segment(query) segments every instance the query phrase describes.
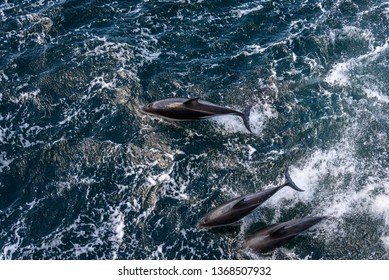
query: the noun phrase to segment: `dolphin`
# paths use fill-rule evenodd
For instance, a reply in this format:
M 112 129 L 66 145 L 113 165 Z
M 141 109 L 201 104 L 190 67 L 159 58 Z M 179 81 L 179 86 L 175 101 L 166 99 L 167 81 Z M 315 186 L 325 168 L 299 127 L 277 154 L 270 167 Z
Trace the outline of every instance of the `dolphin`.
M 303 190 L 297 187 L 295 183 L 291 179 L 287 168 L 285 171 L 285 176 L 286 180 L 284 184 L 276 187 L 266 189 L 262 191 L 241 196 L 237 197 L 218 206 L 212 210 L 206 215 L 198 222 L 197 227 L 202 228 L 209 228 L 216 227 L 233 224 L 252 212 L 256 208 L 268 199 L 285 186 L 291 186 L 294 190 L 302 192 Z
M 252 132 L 249 122 L 249 117 L 251 106 L 246 109 L 242 112 L 225 107 L 220 106 L 209 102 L 201 101 L 199 97 L 187 99 L 185 98 L 170 98 L 156 101 L 148 104 L 141 108 L 142 112 L 172 121 L 181 121 L 203 119 L 223 115 L 236 115 L 242 118 L 244 124 L 248 131 Z
M 246 238 L 242 246 L 245 249 L 250 249 L 256 252 L 261 253 L 266 253 L 274 250 L 293 238 L 305 230 L 311 227 L 327 217 L 323 216 L 309 216 L 304 218 L 296 219 L 272 225 L 256 232 L 250 236 Z

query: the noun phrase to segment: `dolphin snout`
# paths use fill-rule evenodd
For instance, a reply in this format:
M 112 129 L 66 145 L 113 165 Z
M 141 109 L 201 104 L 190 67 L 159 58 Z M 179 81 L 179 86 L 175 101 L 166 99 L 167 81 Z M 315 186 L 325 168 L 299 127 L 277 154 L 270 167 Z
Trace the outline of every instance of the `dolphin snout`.
M 196 227 L 200 229 L 204 228 L 204 227 L 201 222 L 198 222 L 196 225 Z

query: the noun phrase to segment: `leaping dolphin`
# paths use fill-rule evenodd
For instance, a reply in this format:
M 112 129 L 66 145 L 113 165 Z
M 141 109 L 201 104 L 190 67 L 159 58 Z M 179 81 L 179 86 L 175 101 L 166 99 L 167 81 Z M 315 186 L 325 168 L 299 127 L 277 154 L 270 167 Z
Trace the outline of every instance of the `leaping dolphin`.
M 303 190 L 297 187 L 295 183 L 291 179 L 287 168 L 285 171 L 285 176 L 286 180 L 284 184 L 255 193 L 253 193 L 237 197 L 218 206 L 212 210 L 198 222 L 197 226 L 200 228 L 209 228 L 216 227 L 233 224 L 252 212 L 256 208 L 268 199 L 285 186 L 291 186 L 294 190 L 302 192 Z
M 209 102 L 201 101 L 199 97 L 190 99 L 182 98 L 170 98 L 156 101 L 146 105 L 141 110 L 145 113 L 172 121 L 181 121 L 203 119 L 223 115 L 236 115 L 242 118 L 244 125 L 252 133 L 249 122 L 250 107 L 246 109 L 242 112 L 225 107 L 220 106 Z
M 244 242 L 242 246 L 245 249 L 250 249 L 259 253 L 266 253 L 272 251 L 277 248 L 281 246 L 288 241 L 292 239 L 305 230 L 311 227 L 327 217 L 323 216 L 313 217 L 314 216 L 310 216 L 302 218 L 292 220 L 285 222 L 275 224 L 260 230 L 255 233 L 247 238 Z

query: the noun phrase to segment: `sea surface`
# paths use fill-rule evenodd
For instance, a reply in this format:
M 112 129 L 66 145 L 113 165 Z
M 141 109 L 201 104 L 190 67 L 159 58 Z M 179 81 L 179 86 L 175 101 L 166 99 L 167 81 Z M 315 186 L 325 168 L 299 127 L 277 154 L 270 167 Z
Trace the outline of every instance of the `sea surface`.
M 210 259 L 326 259 L 389 259 L 389 2 L 377 0 L 298 1 L 164 0 L 105 1 L 99 0 L 0 0 L 0 259 Z M 140 108 L 149 102 L 170 97 L 194 97 L 241 111 L 251 106 L 250 122 L 253 132 L 249 134 L 239 116 L 225 116 L 173 125 L 141 113 Z M 214 207 L 237 196 L 283 184 L 286 167 L 297 185 L 306 191 L 301 193 L 285 187 L 235 226 L 204 230 L 196 227 L 198 220 Z M 266 256 L 242 249 L 242 240 L 257 230 L 271 224 L 312 215 L 329 217 Z

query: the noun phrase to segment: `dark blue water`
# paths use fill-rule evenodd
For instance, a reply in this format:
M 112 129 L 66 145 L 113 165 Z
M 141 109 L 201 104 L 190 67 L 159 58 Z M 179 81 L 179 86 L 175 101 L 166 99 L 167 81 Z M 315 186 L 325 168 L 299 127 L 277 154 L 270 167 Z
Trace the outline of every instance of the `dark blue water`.
M 4 1 L 0 1 L 0 259 L 257 259 L 388 259 L 389 245 L 389 3 L 384 1 L 351 0 L 325 1 L 178 1 L 54 1 Z M 167 97 L 200 97 L 208 101 L 239 110 L 252 105 L 250 121 L 254 134 L 248 133 L 239 117 L 229 116 L 204 121 L 183 123 L 181 128 L 143 115 L 138 108 L 149 102 Z M 196 222 L 213 207 L 233 197 L 274 186 L 283 182 L 283 169 L 290 167 L 291 176 L 304 193 L 285 188 L 244 219 L 240 226 L 207 231 L 196 229 Z M 241 249 L 242 242 L 247 235 L 264 226 L 308 215 L 327 215 L 332 216 L 267 256 L 261 256 Z

